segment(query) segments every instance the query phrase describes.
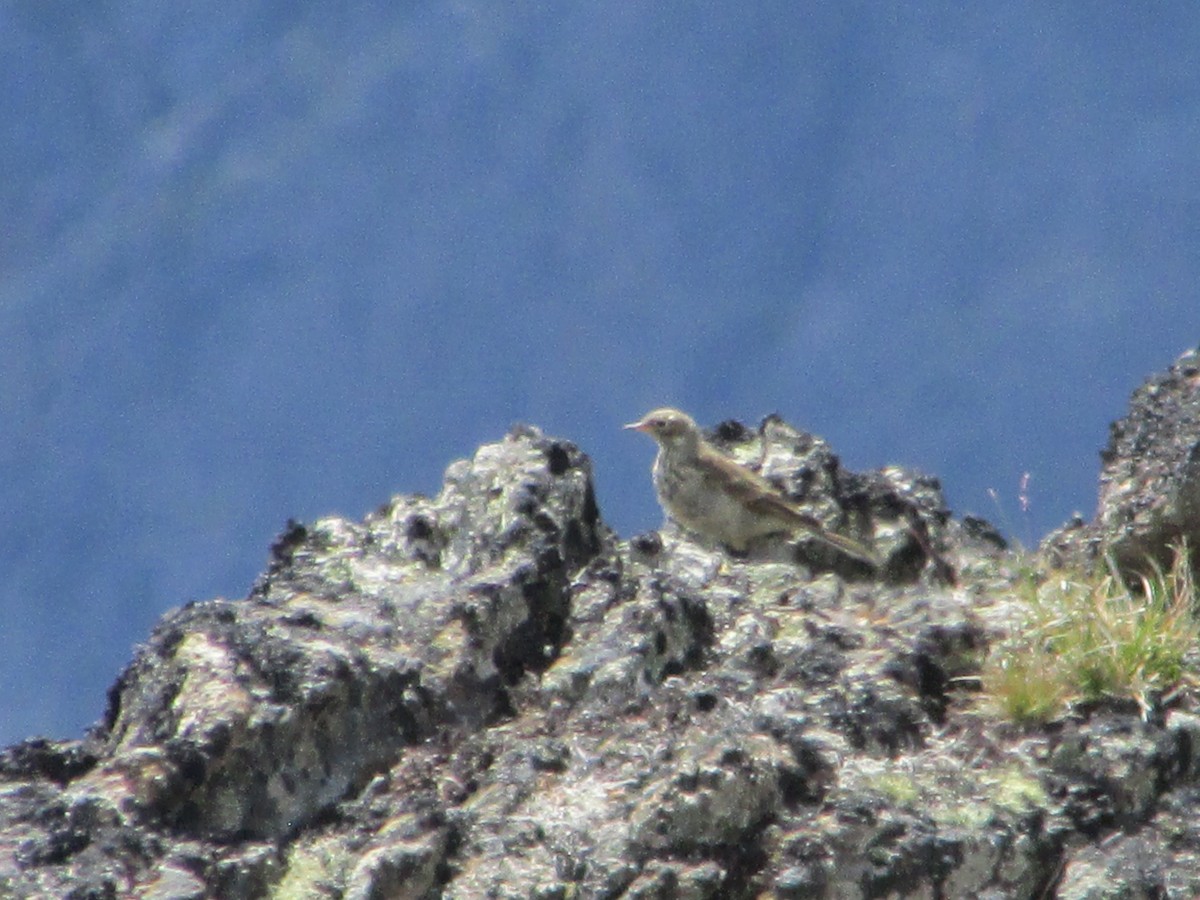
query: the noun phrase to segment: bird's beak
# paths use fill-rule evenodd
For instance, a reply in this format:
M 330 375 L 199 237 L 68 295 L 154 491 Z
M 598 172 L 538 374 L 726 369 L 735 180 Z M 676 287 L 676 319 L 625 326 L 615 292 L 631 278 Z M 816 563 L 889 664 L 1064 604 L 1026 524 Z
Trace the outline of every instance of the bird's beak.
M 645 431 L 647 430 L 647 426 L 644 420 L 640 420 L 636 422 L 627 424 L 623 426 L 623 430 L 630 430 Z

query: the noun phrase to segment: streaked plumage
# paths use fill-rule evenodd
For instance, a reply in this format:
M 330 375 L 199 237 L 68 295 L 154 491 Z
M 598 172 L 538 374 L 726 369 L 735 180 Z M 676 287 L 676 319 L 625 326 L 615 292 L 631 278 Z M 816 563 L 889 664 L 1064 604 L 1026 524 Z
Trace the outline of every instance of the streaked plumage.
M 660 445 L 653 467 L 653 479 L 659 501 L 669 516 L 684 528 L 743 552 L 754 540 L 775 534 L 806 534 L 854 558 L 878 567 L 877 555 L 857 541 L 826 531 L 819 521 L 799 508 L 766 479 L 717 450 L 704 439 L 695 421 L 679 410 L 663 407 L 624 427 L 648 434 Z

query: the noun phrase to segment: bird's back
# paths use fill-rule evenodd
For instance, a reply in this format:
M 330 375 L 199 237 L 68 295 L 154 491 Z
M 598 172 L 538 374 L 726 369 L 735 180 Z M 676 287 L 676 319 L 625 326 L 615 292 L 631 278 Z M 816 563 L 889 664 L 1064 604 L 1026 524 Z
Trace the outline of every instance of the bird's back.
M 719 451 L 707 449 L 699 461 L 679 460 L 660 452 L 654 465 L 654 482 L 661 503 L 671 517 L 685 528 L 742 551 L 755 539 L 771 534 L 787 532 L 800 527 L 815 527 L 816 521 L 793 506 L 768 482 L 728 457 L 717 458 Z

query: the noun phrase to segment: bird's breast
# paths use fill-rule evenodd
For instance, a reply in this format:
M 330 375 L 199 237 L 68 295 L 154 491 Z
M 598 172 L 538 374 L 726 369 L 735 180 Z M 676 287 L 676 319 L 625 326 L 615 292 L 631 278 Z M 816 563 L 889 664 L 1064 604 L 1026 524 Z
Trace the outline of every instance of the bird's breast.
M 730 492 L 721 489 L 720 482 L 698 464 L 671 459 L 669 455 L 660 453 L 654 465 L 653 479 L 660 502 L 669 516 L 686 529 L 737 549 L 744 549 L 749 542 L 759 537 L 784 530 L 779 522 L 755 513 Z

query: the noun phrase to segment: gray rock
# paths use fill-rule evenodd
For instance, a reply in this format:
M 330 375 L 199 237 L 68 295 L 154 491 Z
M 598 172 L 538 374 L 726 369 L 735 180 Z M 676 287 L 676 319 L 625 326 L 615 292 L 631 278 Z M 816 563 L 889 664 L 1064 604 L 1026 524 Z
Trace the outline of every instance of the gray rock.
M 1091 524 L 1078 519 L 1049 537 L 1045 543 L 1065 563 L 1089 565 L 1108 554 L 1122 570 L 1132 574 L 1146 571 L 1151 564 L 1170 567 L 1173 545 L 1185 540 L 1195 553 L 1200 544 L 1200 347 L 1183 353 L 1167 371 L 1155 376 L 1133 392 L 1127 416 L 1112 424 L 1108 445 L 1101 453 L 1102 466 L 1097 513 Z
M 29 741 L 0 752 L 0 897 L 437 898 L 776 898 L 1193 896 L 1200 887 L 1200 829 L 1195 825 L 1200 719 L 1186 708 L 1143 720 L 1138 709 L 1105 708 L 1032 733 L 991 719 L 975 704 L 974 685 L 990 641 L 1010 620 L 1013 559 L 986 523 L 953 520 L 933 479 L 894 469 L 863 475 L 845 472 L 824 443 L 771 418 L 756 432 L 726 422 L 714 437 L 795 494 L 824 521 L 870 536 L 889 562 L 878 579 L 810 549 L 734 558 L 669 529 L 621 542 L 601 521 L 585 454 L 527 427 L 451 466 L 438 497 L 399 497 L 360 523 L 334 517 L 286 529 L 249 598 L 191 604 L 166 615 L 110 692 L 110 708 L 93 734 L 74 742 Z

